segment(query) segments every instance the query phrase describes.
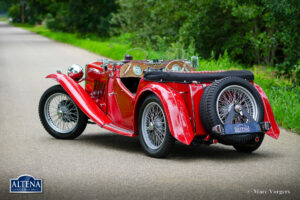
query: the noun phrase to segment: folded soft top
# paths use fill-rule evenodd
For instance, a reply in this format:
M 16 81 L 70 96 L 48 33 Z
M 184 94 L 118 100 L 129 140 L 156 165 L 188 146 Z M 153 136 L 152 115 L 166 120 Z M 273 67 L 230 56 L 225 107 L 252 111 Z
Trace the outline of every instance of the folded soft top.
M 189 83 L 193 81 L 202 82 L 212 82 L 216 80 L 231 76 L 234 77 L 239 77 L 245 79 L 249 81 L 253 81 L 254 80 L 254 76 L 252 72 L 247 70 L 230 70 L 232 71 L 206 72 L 171 72 L 155 71 L 145 72 L 144 77 L 145 80 L 149 81 L 170 82 L 178 82 Z

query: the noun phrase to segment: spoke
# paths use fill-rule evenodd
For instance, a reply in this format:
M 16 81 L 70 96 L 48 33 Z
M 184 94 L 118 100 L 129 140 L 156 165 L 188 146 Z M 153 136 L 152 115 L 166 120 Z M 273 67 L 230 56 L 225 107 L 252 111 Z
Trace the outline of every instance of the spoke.
M 231 104 L 236 102 L 240 105 L 243 106 L 250 115 L 250 116 L 254 117 L 254 114 L 257 113 L 257 108 L 255 104 L 255 100 L 251 93 L 245 89 L 239 86 L 229 86 L 227 87 L 228 89 L 223 90 L 221 94 L 219 96 L 217 100 L 217 112 L 220 119 L 223 123 L 225 122 L 230 110 L 235 104 L 233 105 Z M 248 119 L 243 116 L 239 115 L 235 115 L 233 119 L 234 123 L 244 123 L 248 121 Z
M 73 102 L 69 97 L 68 95 L 60 93 L 56 93 L 58 94 L 54 94 L 46 101 L 45 108 L 45 115 L 48 122 L 51 127 L 57 131 L 63 133 L 65 133 L 71 130 L 76 126 L 78 119 L 78 111 L 76 106 Z M 61 116 L 58 115 L 58 108 L 62 108 L 63 106 L 63 115 Z
M 157 148 L 161 145 L 164 139 L 166 131 L 166 126 L 165 117 L 162 108 L 156 103 L 150 103 L 145 109 L 143 116 L 143 119 L 142 124 L 143 130 L 146 134 L 145 136 L 145 140 L 146 144 L 152 148 L 156 149 Z

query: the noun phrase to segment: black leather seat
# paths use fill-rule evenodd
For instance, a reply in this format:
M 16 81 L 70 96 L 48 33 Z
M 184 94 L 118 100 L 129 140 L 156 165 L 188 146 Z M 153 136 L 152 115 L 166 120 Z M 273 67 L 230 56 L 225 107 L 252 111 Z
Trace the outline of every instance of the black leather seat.
M 245 79 L 249 81 L 253 81 L 254 80 L 254 76 L 252 72 L 247 70 L 230 70 L 232 71 L 216 72 L 201 73 L 185 72 L 169 72 L 155 71 L 145 72 L 144 77 L 144 79 L 148 81 L 169 82 L 176 82 L 189 83 L 193 81 L 202 82 L 212 82 L 216 80 L 231 76 L 235 77 L 239 77 Z

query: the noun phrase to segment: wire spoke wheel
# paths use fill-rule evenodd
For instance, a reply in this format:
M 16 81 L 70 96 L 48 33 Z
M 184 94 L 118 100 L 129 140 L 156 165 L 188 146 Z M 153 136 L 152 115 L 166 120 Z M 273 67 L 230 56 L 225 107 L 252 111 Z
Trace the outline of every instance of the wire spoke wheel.
M 167 130 L 166 127 L 166 119 L 163 110 L 159 104 L 155 102 L 150 102 L 145 108 L 142 117 L 142 133 L 145 140 L 146 145 L 152 149 L 158 149 L 162 144 L 165 138 Z
M 201 98 L 200 107 L 199 111 L 202 123 L 204 127 L 211 137 L 218 140 L 221 144 L 232 145 L 236 148 L 245 147 L 249 152 L 256 150 L 260 145 L 264 136 L 263 132 L 256 133 L 230 134 L 220 134 L 216 133 L 212 130 L 214 126 L 227 123 L 238 124 L 242 124 L 249 123 L 253 120 L 257 122 L 261 122 L 264 121 L 264 107 L 263 102 L 259 93 L 253 84 L 247 80 L 239 77 L 226 77 L 222 79 L 214 81 L 204 92 Z M 259 141 L 257 143 L 257 137 Z
M 160 101 L 156 95 L 152 94 L 146 97 L 141 105 L 138 119 L 139 133 L 139 137 L 140 143 L 145 153 L 153 157 L 159 158 L 166 157 L 170 153 L 175 141 L 175 140 L 171 134 L 163 107 Z
M 80 109 L 66 92 L 60 85 L 56 85 L 47 89 L 40 98 L 39 107 L 38 106 L 40 120 L 43 126 L 48 133 L 52 136 L 58 139 L 73 139 L 77 137 L 82 134 L 82 133 L 86 127 L 88 118 Z
M 259 114 L 259 112 L 255 99 L 251 93 L 246 89 L 245 88 L 238 85 L 231 85 L 224 88 L 217 97 L 216 106 L 218 116 L 221 122 L 224 124 L 231 110 L 235 105 L 239 105 L 245 108 L 245 109 L 254 120 L 257 121 Z M 243 115 L 238 114 L 240 113 L 236 113 L 233 119 L 232 123 L 246 123 L 250 120 Z
M 79 118 L 79 112 L 76 105 L 75 104 L 71 98 L 67 95 L 63 93 L 54 93 L 46 100 L 44 108 L 45 119 L 51 128 L 60 133 L 65 134 L 70 132 L 77 126 Z

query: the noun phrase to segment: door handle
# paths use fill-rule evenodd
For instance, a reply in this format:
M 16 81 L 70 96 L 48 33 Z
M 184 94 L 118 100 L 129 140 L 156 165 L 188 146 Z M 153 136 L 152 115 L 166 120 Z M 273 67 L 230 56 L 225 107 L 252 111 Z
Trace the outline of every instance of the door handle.
M 117 95 L 116 94 L 115 92 L 110 92 L 112 93 L 108 93 L 109 96 L 113 95 Z

